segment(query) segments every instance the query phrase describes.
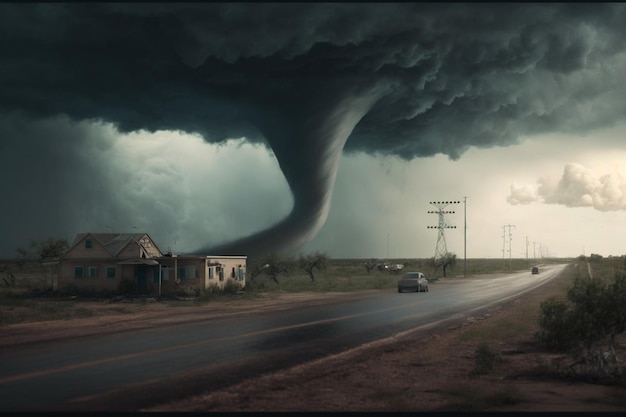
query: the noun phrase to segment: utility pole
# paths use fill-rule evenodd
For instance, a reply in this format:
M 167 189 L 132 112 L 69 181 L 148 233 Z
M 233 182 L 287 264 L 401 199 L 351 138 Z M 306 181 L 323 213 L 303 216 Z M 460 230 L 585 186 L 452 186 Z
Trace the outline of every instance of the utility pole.
M 528 257 L 528 249 L 529 245 L 528 236 L 525 237 L 526 241 L 526 261 L 527 267 L 529 266 Z
M 467 262 L 466 249 L 466 244 L 467 238 L 466 240 L 467 229 L 466 208 L 466 204 L 467 198 L 465 195 L 464 200 L 464 277 L 466 277 L 466 266 Z
M 502 253 L 503 263 L 505 260 L 505 253 L 506 235 L 506 226 L 502 226 Z
M 511 260 L 511 246 L 512 236 L 511 227 L 516 227 L 515 225 L 511 224 L 507 224 L 502 227 L 503 229 L 503 250 L 502 248 L 503 256 L 503 262 L 505 258 L 505 253 L 506 233 L 506 229 L 508 226 L 509 246 L 509 250 L 508 248 L 509 256 L 509 266 L 510 268 Z

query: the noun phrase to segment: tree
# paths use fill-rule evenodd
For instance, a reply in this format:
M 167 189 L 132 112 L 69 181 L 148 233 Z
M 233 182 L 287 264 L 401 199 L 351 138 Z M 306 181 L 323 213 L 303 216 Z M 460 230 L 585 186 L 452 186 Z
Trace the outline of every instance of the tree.
M 370 259 L 370 260 L 365 262 L 364 265 L 366 269 L 368 274 L 375 268 L 377 267 L 379 263 L 378 262 L 376 259 Z
M 31 240 L 27 247 L 20 247 L 15 250 L 19 254 L 16 258 L 19 263 L 22 264 L 27 261 L 38 260 L 36 261 L 43 262 L 57 260 L 66 253 L 69 248 L 69 243 L 66 239 L 50 237 L 46 240 L 40 241 Z
M 599 254 L 592 253 L 588 258 L 589 262 L 600 262 L 603 258 L 603 256 Z
M 16 279 L 14 275 L 11 271 L 9 266 L 2 264 L 0 264 L 0 277 L 2 277 L 2 282 L 0 282 L 0 285 L 4 285 L 7 287 L 15 287 L 15 285 Z
M 248 273 L 251 281 L 254 281 L 255 278 L 261 275 L 266 275 L 277 284 L 280 284 L 277 278 L 280 273 L 288 273 L 290 269 L 290 263 L 286 260 L 282 259 L 277 253 L 273 252 L 263 256 L 250 260 L 248 268 Z
M 432 258 L 432 263 L 436 270 L 441 267 L 443 271 L 443 277 L 447 276 L 447 267 L 453 268 L 456 264 L 457 258 L 456 254 L 450 252 L 446 252 L 442 257 L 438 258 Z
M 320 271 L 326 268 L 327 264 L 327 255 L 316 251 L 314 254 L 310 254 L 305 256 L 300 256 L 298 263 L 300 268 L 304 270 L 309 276 L 312 282 L 316 281 L 315 280 L 313 270 L 316 269 Z

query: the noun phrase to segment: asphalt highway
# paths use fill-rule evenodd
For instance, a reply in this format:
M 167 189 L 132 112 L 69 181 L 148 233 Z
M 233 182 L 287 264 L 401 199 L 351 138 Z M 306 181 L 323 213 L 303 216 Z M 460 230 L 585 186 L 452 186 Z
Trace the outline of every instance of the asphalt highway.
M 288 311 L 256 311 L 251 314 L 220 318 L 209 318 L 205 321 L 71 340 L 40 343 L 32 346 L 5 347 L 0 350 L 0 411 L 132 411 L 223 387 L 263 373 L 283 369 L 294 365 L 340 352 L 403 332 L 417 331 L 448 321 L 474 314 L 481 310 L 516 297 L 547 282 L 558 275 L 566 265 L 543 266 L 540 274 L 534 275 L 529 271 L 464 279 L 443 279 L 431 284 L 428 293 L 398 293 L 394 290 L 387 290 L 321 304 L 298 307 Z

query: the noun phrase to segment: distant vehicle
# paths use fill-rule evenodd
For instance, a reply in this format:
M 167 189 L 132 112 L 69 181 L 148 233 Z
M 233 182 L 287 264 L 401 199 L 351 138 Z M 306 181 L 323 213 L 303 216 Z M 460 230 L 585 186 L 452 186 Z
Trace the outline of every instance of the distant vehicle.
M 531 272 L 533 274 L 539 274 L 539 270 L 538 267 L 532 267 Z
M 405 265 L 401 264 L 390 264 L 386 262 L 383 262 L 376 265 L 376 266 L 379 271 L 386 272 L 384 271 L 391 272 L 397 272 L 403 269 Z
M 397 287 L 399 294 L 405 291 L 424 292 L 429 292 L 429 283 L 425 275 L 421 272 L 406 272 L 398 281 Z

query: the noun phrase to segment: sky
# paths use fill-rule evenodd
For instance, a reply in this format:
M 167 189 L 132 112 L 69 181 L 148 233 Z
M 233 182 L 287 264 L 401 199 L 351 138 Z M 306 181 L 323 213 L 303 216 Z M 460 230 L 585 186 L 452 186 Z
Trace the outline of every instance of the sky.
M 71 240 L 81 232 L 149 232 L 161 250 L 192 254 L 241 254 L 252 256 L 272 251 L 293 255 L 320 251 L 333 258 L 428 258 L 435 255 L 438 234 L 435 202 L 457 202 L 444 208 L 446 249 L 461 258 L 575 257 L 582 254 L 623 255 L 626 251 L 626 99 L 626 49 L 624 21 L 626 5 L 619 3 L 428 4 L 424 3 L 229 4 L 197 3 L 14 4 L 0 4 L 0 141 L 2 197 L 0 208 L 0 258 L 13 258 L 17 247 L 53 236 Z

